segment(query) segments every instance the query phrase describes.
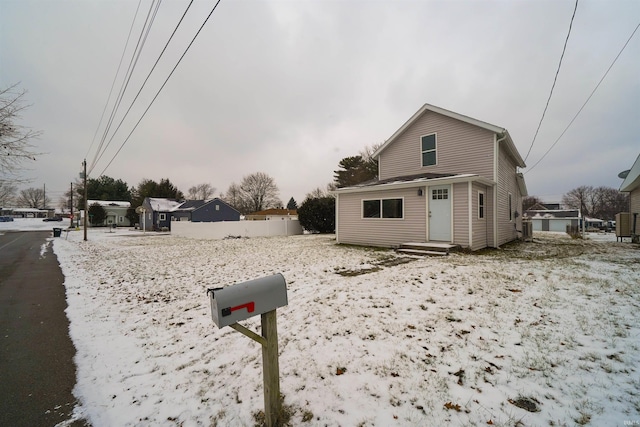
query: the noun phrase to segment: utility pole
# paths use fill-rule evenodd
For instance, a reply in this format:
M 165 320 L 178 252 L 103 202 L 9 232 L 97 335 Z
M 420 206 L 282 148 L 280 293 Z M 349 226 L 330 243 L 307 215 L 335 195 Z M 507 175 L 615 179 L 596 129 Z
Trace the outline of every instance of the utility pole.
M 84 191 L 84 241 L 87 241 L 87 227 L 88 209 L 88 205 L 87 196 L 88 194 L 87 183 L 86 160 L 87 159 L 84 159 L 83 164 L 83 169 Z
M 46 184 L 43 184 L 43 209 L 46 209 Z M 47 215 L 48 217 L 48 214 Z
M 70 228 L 74 228 L 73 200 L 73 182 L 71 182 L 70 197 Z

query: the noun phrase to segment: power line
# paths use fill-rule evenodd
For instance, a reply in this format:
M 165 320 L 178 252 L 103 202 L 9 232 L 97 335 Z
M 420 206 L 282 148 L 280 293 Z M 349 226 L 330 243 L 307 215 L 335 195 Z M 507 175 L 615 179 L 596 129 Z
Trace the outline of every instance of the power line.
M 107 149 L 129 113 L 156 67 L 174 36 L 184 19 L 194 0 L 191 0 L 168 40 L 148 74 L 139 90 L 135 96 L 129 107 L 123 116 L 115 131 L 113 133 L 107 144 L 97 158 L 96 163 L 100 160 Z
M 550 93 L 548 98 L 543 112 L 534 136 L 528 151 L 526 155 L 524 160 L 526 161 L 532 149 L 540 128 L 543 121 L 551 99 L 554 90 L 561 66 L 571 31 L 574 19 L 578 5 L 578 0 L 576 0 L 574 10 L 571 19 L 567 35 L 564 44 L 562 52 L 560 59 L 551 89 Z
M 219 4 L 221 0 L 218 0 L 207 17 L 204 21 L 191 41 L 166 79 L 138 121 L 127 137 L 107 165 L 103 170 L 100 175 L 103 175 L 108 167 L 110 166 L 129 139 L 150 108 L 153 104 L 168 81 L 173 74 L 184 57 L 196 39 Z
M 102 138 L 92 162 L 88 174 L 92 171 L 95 166 L 99 154 L 102 149 L 108 133 L 124 95 L 136 66 L 141 52 L 144 47 L 146 40 L 146 38 L 155 19 L 155 16 L 160 5 L 161 0 L 157 3 L 153 0 L 151 4 L 144 24 L 142 28 L 125 76 L 125 80 L 124 80 L 106 126 L 103 133 Z M 155 13 L 152 12 L 154 7 L 155 4 Z
M 88 155 L 92 148 L 101 125 L 113 91 L 125 54 L 127 49 L 134 26 L 140 7 L 142 0 L 139 1 L 128 35 L 120 60 L 118 67 L 113 79 L 109 94 L 97 127 L 88 150 L 84 157 L 88 157 Z
M 573 123 L 582 111 L 599 87 L 608 74 L 611 69 L 627 46 L 637 31 L 640 26 L 640 22 L 635 28 L 617 55 L 600 80 L 589 96 L 573 118 L 564 130 L 552 145 L 538 161 L 530 168 L 525 172 L 525 174 L 529 172 L 535 168 L 547 155 L 551 151 Z

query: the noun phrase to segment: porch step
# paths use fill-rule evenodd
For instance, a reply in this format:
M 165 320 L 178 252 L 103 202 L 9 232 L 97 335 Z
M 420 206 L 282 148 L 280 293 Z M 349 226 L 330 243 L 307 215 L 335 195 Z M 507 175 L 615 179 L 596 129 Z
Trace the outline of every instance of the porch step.
M 440 243 L 432 242 L 428 243 L 416 242 L 410 242 L 408 243 L 401 244 L 397 251 L 399 252 L 416 255 L 444 256 L 449 255 L 450 251 L 460 248 L 456 245 L 445 243 Z
M 402 253 L 410 255 L 429 256 L 447 256 L 448 254 L 447 252 L 439 251 L 418 250 L 412 249 L 406 249 L 400 248 L 396 251 L 399 253 Z

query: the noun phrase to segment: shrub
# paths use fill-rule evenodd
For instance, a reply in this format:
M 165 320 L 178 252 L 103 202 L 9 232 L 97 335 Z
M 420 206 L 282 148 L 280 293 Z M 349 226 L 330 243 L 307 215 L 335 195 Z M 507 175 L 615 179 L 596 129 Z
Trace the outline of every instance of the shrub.
M 332 197 L 323 197 L 319 198 L 307 198 L 298 209 L 298 215 L 301 226 L 307 231 L 321 233 L 335 233 L 335 199 Z

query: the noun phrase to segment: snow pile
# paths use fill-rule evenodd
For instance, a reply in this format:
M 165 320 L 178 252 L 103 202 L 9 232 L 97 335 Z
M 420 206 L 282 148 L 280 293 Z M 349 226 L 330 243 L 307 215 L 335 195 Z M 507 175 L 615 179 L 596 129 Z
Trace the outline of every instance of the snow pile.
M 217 329 L 212 322 L 206 289 L 282 272 L 287 281 L 289 306 L 278 310 L 281 386 L 291 425 L 325 426 L 488 425 L 623 425 L 624 421 L 640 421 L 640 350 L 640 250 L 633 244 L 573 240 L 562 234 L 536 233 L 535 243 L 509 245 L 502 250 L 437 258 L 398 257 L 393 251 L 337 246 L 333 237 L 315 235 L 210 241 L 181 239 L 174 236 L 93 230 L 85 243 L 80 232 L 70 232 L 68 239 L 54 239 L 54 248 L 63 269 L 68 298 L 71 337 L 77 349 L 78 382 L 74 392 L 82 406 L 81 410 L 95 427 L 119 425 L 252 426 L 263 405 L 261 349 L 258 344 L 229 328 Z M 243 324 L 258 332 L 259 316 Z

